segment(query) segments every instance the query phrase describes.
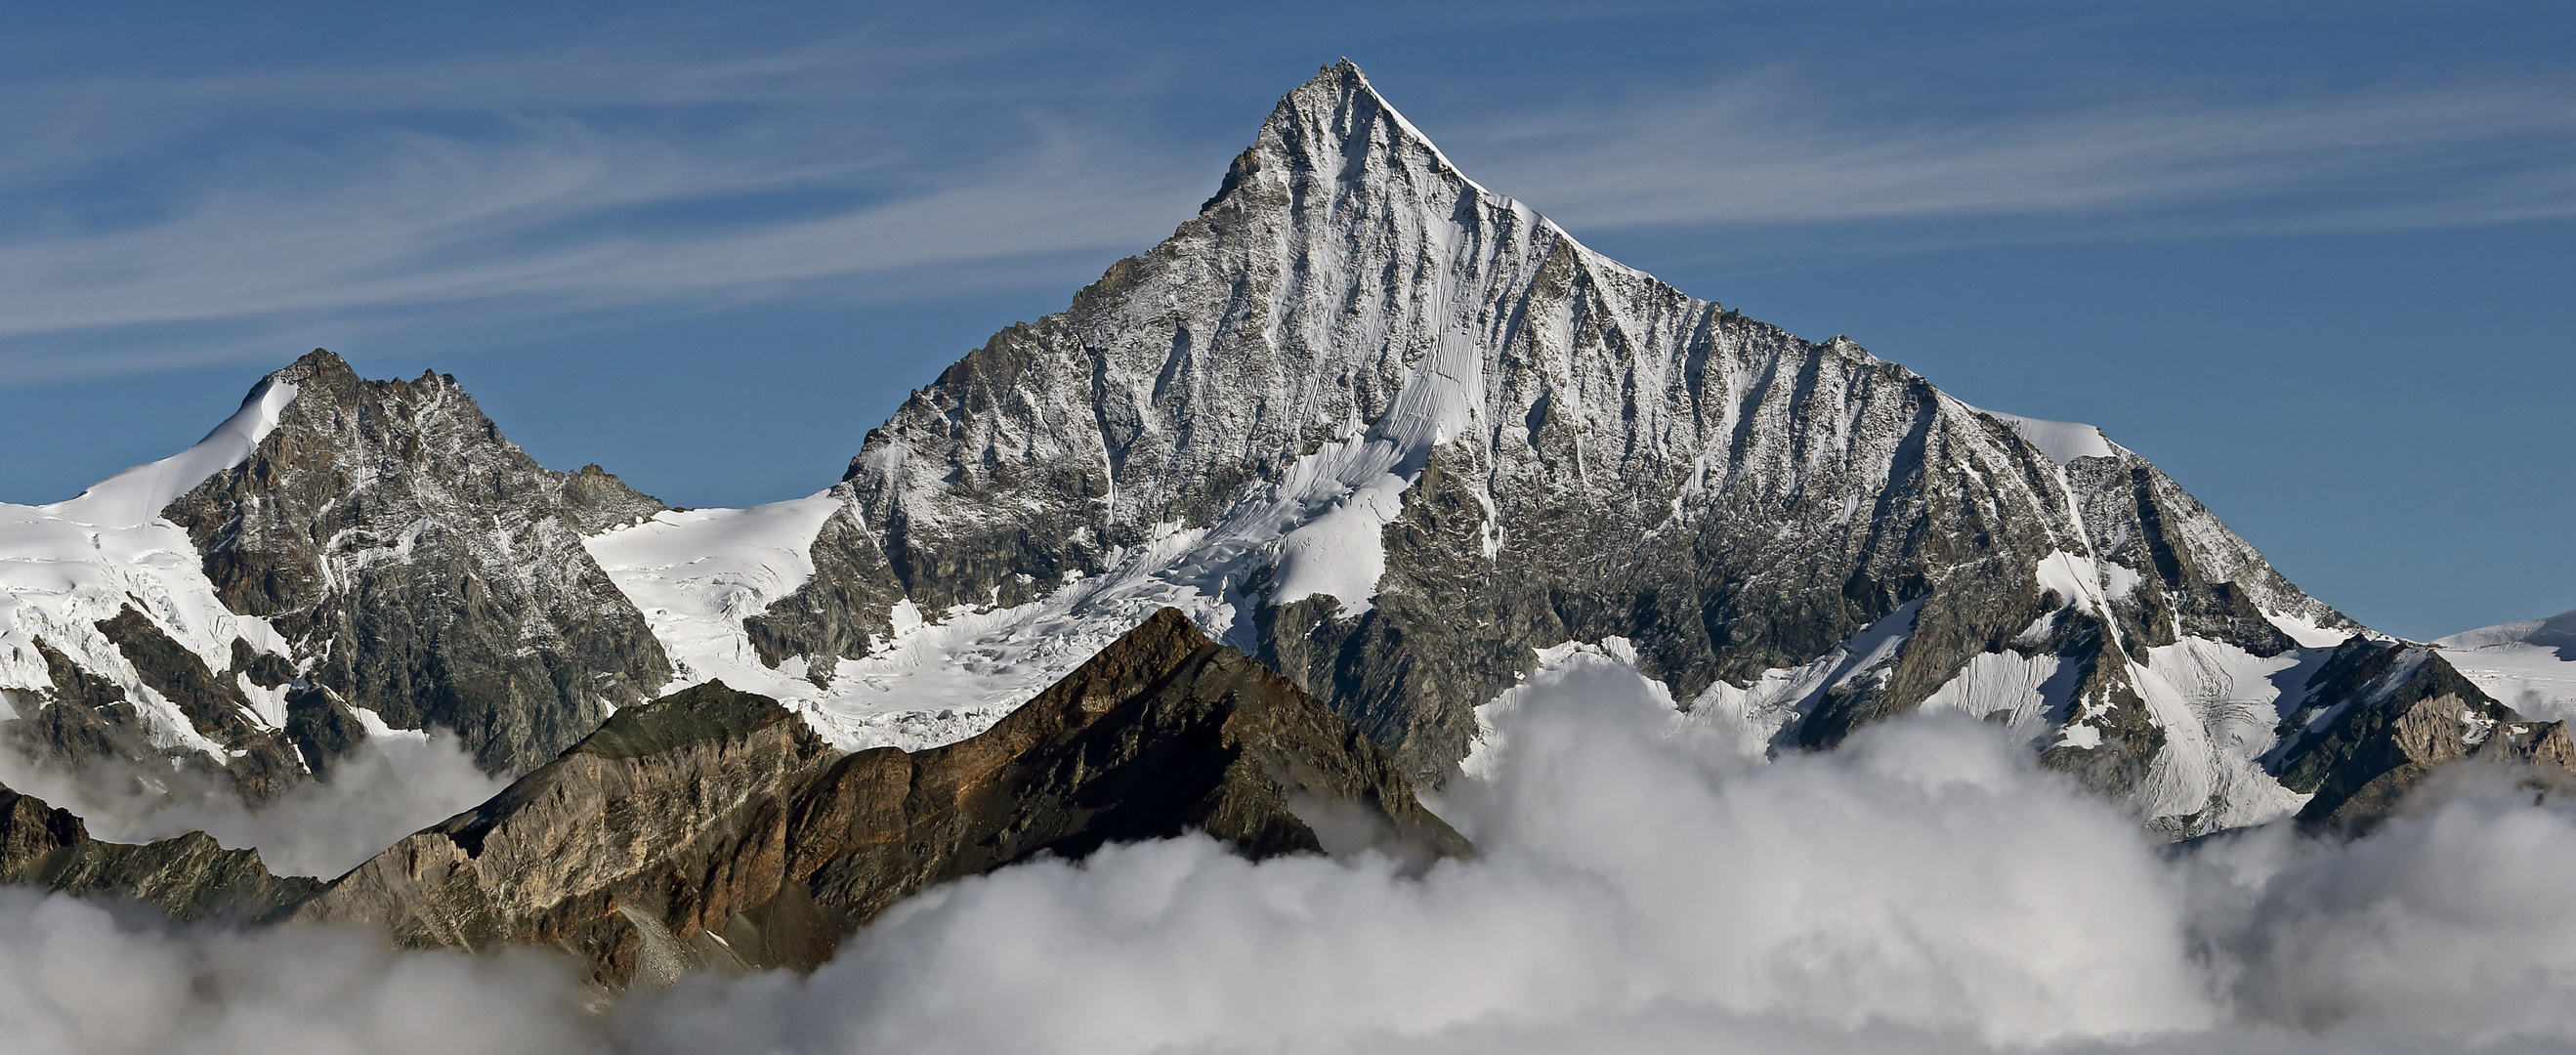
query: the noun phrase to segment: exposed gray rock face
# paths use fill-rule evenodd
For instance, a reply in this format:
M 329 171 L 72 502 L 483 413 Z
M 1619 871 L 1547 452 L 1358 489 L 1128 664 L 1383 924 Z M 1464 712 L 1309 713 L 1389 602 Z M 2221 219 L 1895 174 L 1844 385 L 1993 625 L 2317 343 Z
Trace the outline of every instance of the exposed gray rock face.
M 1360 817 L 1383 849 L 1434 856 L 1466 853 L 1466 842 L 1419 805 L 1385 753 L 1288 681 L 1202 636 L 1180 613 L 1165 610 L 981 736 L 911 755 L 892 748 L 842 754 L 774 701 L 709 683 L 617 714 L 589 738 L 477 809 L 410 838 L 342 878 L 298 911 L 299 918 L 383 923 L 404 943 L 480 948 L 499 940 L 556 944 L 585 960 L 602 986 L 666 982 L 688 966 L 814 967 L 861 924 L 912 891 L 1044 853 L 1080 857 L 1106 843 L 1203 831 L 1252 856 L 1359 847 L 1372 837 L 1347 823 Z M 1319 808 L 1344 823 L 1308 823 Z
M 273 376 L 297 391 L 248 460 L 207 480 L 168 507 L 163 515 L 186 529 L 222 602 L 235 613 L 264 617 L 290 642 L 309 691 L 374 712 L 396 727 L 442 726 L 456 731 L 487 772 L 523 773 L 587 734 L 614 707 L 648 700 L 668 678 L 671 667 L 641 617 L 580 546 L 581 536 L 664 508 L 593 467 L 571 475 L 545 470 L 503 437 L 450 376 L 429 375 L 410 381 L 362 381 L 339 358 L 319 349 Z M 316 729 L 335 724 L 318 701 L 306 709 Z M 334 734 L 315 733 L 305 743 L 328 746 Z
M 304 877 L 277 877 L 266 871 L 256 850 L 226 850 L 200 831 L 144 845 L 110 844 L 93 839 L 78 816 L 0 786 L 0 883 L 34 886 L 77 895 L 122 897 L 148 904 L 181 921 L 254 922 L 272 918 L 320 891 L 322 882 Z
M 1210 531 L 1189 562 L 1207 594 L 1243 597 L 1232 633 L 1394 751 L 1415 780 L 1439 780 L 1470 748 L 1474 708 L 1531 667 L 1534 647 L 1626 637 L 1645 670 L 1707 704 L 1746 708 L 1788 747 L 1827 747 L 1856 726 L 1938 700 L 1947 685 L 1966 707 L 2000 661 L 2055 673 L 2035 702 L 1994 704 L 2059 764 L 2183 834 L 2293 808 L 2259 772 L 2250 746 L 2146 669 L 2184 638 L 2257 661 L 2294 652 L 2287 625 L 2328 643 L 2358 627 L 2288 583 L 2169 478 L 2088 428 L 1982 413 L 1844 339 L 1807 342 L 1591 253 L 1550 222 L 1465 178 L 1346 62 L 1285 97 L 1200 214 L 1151 251 L 1116 264 L 1065 312 L 1005 330 L 918 392 L 868 438 L 845 478 L 907 595 L 925 611 L 1027 602 L 1126 559 L 1175 527 Z M 1896 647 L 1795 694 L 1763 689 L 1874 630 Z

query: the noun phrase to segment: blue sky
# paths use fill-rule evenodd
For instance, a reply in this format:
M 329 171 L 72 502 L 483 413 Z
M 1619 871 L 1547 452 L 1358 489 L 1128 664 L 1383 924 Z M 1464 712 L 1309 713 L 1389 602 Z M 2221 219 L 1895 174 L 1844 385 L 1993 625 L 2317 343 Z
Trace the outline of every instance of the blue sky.
M 998 327 L 1056 310 L 1110 261 L 1158 242 L 1206 196 L 1280 94 L 1345 54 L 1474 177 L 1559 219 L 1596 249 L 1808 337 L 1846 334 L 1979 406 L 2095 423 L 2165 467 L 2304 587 L 2378 628 L 2417 637 L 2576 608 L 2576 424 L 2576 10 L 2560 4 L 2051 3 L 1036 5 L 237 4 L 13 5 L 0 20 L 0 500 L 47 501 L 194 441 L 266 370 L 326 345 L 374 376 L 456 373 L 515 440 L 558 469 L 596 461 L 673 504 L 727 506 L 797 496 L 827 485 L 896 401 Z

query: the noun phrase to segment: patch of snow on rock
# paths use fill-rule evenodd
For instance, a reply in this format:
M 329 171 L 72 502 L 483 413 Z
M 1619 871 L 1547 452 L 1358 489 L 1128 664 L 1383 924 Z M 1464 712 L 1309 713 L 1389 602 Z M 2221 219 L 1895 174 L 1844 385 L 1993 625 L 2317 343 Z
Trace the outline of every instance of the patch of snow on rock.
M 1769 669 L 1741 687 L 1719 679 L 1694 698 L 1688 710 L 1699 721 L 1732 723 L 1745 750 L 1759 755 L 1782 739 L 1835 688 L 1866 678 L 1886 678 L 1909 636 L 1922 603 L 1917 599 L 1858 632 L 1817 659 L 1800 667 Z
M 2304 617 L 2279 614 L 2267 611 L 2262 614 L 2266 620 L 2304 649 L 2332 649 L 2352 637 L 2353 631 L 2324 627 Z
M 829 518 L 844 507 L 828 490 L 809 497 L 740 509 L 703 509 L 658 512 L 652 519 L 584 539 L 584 547 L 640 611 L 678 670 L 670 691 L 716 678 L 740 690 L 772 695 L 813 688 L 788 672 L 762 665 L 744 629 L 744 621 L 805 584 L 815 572 L 810 548 Z
M 245 399 L 240 409 L 195 445 L 169 458 L 127 469 L 64 502 L 42 507 L 46 512 L 77 523 L 106 528 L 141 526 L 158 518 L 161 511 L 209 477 L 243 463 L 279 422 L 281 413 L 295 395 L 298 386 L 272 378 L 262 382 Z
M 1979 719 L 1997 721 L 2019 732 L 2035 736 L 2045 729 L 2051 715 L 2065 708 L 2072 698 L 2081 669 L 2052 654 L 2025 656 L 2012 652 L 1985 653 L 1971 658 L 1967 667 L 1924 700 L 1920 708 L 1928 712 L 1953 711 Z
M 2098 427 L 2088 424 L 2042 420 L 1980 409 L 1980 412 L 2003 423 L 2044 454 L 2063 467 L 2081 458 L 2098 457 L 2116 457 L 2115 449 Z

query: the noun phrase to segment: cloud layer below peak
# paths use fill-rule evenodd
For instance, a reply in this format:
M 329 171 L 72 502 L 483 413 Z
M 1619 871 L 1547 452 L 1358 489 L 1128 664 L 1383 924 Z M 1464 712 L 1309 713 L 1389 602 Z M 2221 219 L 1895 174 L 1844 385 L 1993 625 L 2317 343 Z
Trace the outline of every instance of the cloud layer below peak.
M 384 952 L 362 936 L 292 929 L 232 936 L 142 927 L 85 904 L 7 892 L 0 910 L 0 1015 L 39 1052 L 276 1051 L 363 1039 L 399 1052 L 422 1015 L 462 1014 L 495 1024 L 488 1050 L 758 1052 L 1781 1051 L 2279 1051 L 2576 1050 L 2576 922 L 2565 910 L 2576 865 L 2576 811 L 2498 786 L 2461 786 L 2358 843 L 2322 846 L 2269 829 L 2167 850 L 1979 724 L 1912 717 L 1868 730 L 1838 752 L 1760 761 L 1723 732 L 1674 714 L 1649 683 L 1610 661 L 1586 657 L 1538 676 L 1496 720 L 1503 734 L 1491 778 L 1464 778 L 1442 808 L 1479 842 L 1481 855 L 1413 876 L 1377 857 L 1242 862 L 1199 836 L 1113 848 L 1080 863 L 1038 862 L 939 889 L 896 908 L 812 976 L 699 977 L 596 1014 L 542 958 Z

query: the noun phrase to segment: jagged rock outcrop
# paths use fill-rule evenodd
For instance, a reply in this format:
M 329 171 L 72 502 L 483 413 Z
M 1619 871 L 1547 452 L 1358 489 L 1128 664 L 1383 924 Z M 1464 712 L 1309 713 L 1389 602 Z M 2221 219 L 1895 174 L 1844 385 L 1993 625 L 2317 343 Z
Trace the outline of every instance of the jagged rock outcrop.
M 272 918 L 318 892 L 324 884 L 308 877 L 278 877 L 266 871 L 256 850 L 223 850 L 212 837 L 198 831 L 144 845 L 105 843 L 92 838 L 80 818 L 37 799 L 0 786 L 0 883 L 31 886 L 78 895 L 122 897 L 148 904 L 181 921 L 256 922 Z
M 50 683 L 45 690 L 11 692 L 14 716 L 0 720 L 0 749 L 14 750 L 37 762 L 126 785 L 173 771 L 210 778 L 203 786 L 228 788 L 249 804 L 266 802 L 308 774 L 297 753 L 318 751 L 325 742 L 291 724 L 281 728 L 267 723 L 242 686 L 281 688 L 292 675 L 278 656 L 256 652 L 236 638 L 230 667 L 215 671 L 130 604 L 94 626 L 133 670 L 133 688 L 90 671 L 40 636 L 33 641 Z M 143 690 L 190 728 L 211 751 L 165 744 L 135 697 Z
M 2442 766 L 2469 760 L 2518 764 L 2529 768 L 2527 779 L 2559 792 L 2576 791 L 2576 748 L 2563 721 L 2536 721 L 2493 699 L 2451 666 L 2438 650 L 2395 642 L 2356 638 L 2339 647 L 2309 683 L 2308 701 L 2287 716 L 2273 763 L 2286 787 L 2312 796 L 2297 817 L 2304 827 L 2363 833 L 2399 807 L 2401 800 Z
M 375 713 L 395 727 L 453 729 L 488 772 L 523 773 L 587 734 L 612 708 L 648 700 L 670 676 L 670 664 L 641 616 L 583 549 L 581 537 L 664 508 L 593 466 L 569 475 L 544 469 L 506 439 L 451 377 L 428 374 L 411 381 L 363 381 L 340 358 L 318 349 L 270 378 L 295 393 L 245 460 L 204 480 L 162 512 L 188 532 L 218 597 L 234 613 L 265 618 L 291 646 L 306 688 Z
M 1203 831 L 1255 857 L 1376 843 L 1401 853 L 1462 854 L 1466 842 L 1418 804 L 1387 755 L 1285 679 L 1202 636 L 1179 612 L 1163 611 L 982 735 L 930 751 L 836 751 L 777 702 L 708 683 L 617 714 L 594 734 L 476 810 L 409 838 L 342 878 L 297 913 L 303 919 L 380 922 L 404 943 L 479 948 L 501 940 L 557 945 L 582 958 L 603 986 L 663 982 L 690 965 L 813 967 L 859 925 L 912 891 L 1038 855 L 1080 856 L 1108 842 Z

